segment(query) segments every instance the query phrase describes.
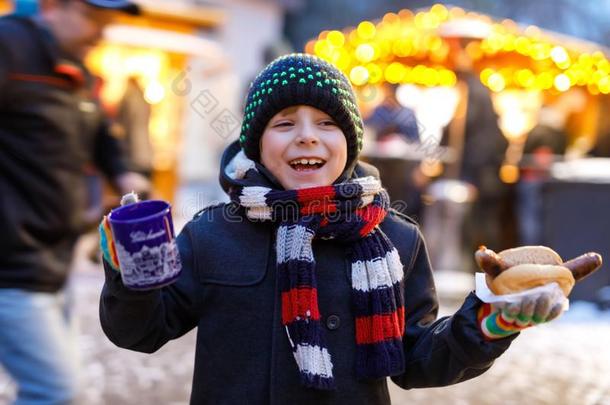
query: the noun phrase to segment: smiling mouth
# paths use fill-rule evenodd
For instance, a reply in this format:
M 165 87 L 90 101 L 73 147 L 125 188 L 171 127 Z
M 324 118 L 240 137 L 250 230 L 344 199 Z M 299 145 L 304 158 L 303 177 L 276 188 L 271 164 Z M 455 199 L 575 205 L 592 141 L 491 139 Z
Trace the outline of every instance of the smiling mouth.
M 318 158 L 300 158 L 292 160 L 289 164 L 293 170 L 300 172 L 310 171 L 314 171 L 319 169 L 325 165 L 326 161 L 322 159 Z

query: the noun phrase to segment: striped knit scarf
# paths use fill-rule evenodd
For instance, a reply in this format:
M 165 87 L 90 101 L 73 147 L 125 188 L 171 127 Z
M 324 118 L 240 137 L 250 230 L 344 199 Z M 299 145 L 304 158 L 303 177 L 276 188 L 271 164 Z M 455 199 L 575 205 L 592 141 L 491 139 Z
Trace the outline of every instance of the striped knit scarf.
M 398 374 L 404 370 L 404 356 L 402 338 L 404 331 L 404 300 L 402 291 L 403 269 L 397 250 L 378 226 L 384 220 L 389 204 L 389 196 L 375 177 L 364 177 L 331 186 L 282 191 L 260 186 L 234 187 L 231 192 L 231 200 L 245 208 L 247 217 L 253 220 L 269 220 L 278 222 L 276 245 L 278 274 L 281 293 L 282 318 L 293 352 L 303 385 L 319 389 L 333 389 L 334 383 L 332 359 L 327 346 L 318 305 L 315 261 L 312 250 L 312 240 L 316 238 L 340 240 L 350 245 L 352 300 L 353 311 L 355 316 L 356 374 L 357 378 L 376 378 Z

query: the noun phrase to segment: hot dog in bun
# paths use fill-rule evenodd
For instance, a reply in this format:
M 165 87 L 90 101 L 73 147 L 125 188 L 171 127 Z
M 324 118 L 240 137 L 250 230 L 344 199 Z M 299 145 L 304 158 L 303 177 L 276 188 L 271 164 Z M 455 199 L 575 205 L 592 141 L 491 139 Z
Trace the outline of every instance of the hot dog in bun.
M 561 258 L 554 250 L 544 246 L 526 246 L 505 250 L 498 254 L 482 245 L 475 254 L 475 259 L 478 265 L 486 274 L 486 280 L 489 288 L 496 295 L 510 294 L 544 285 L 553 282 L 557 282 L 567 298 L 576 282 L 581 280 L 601 267 L 602 261 L 601 255 L 591 252 L 565 262 Z

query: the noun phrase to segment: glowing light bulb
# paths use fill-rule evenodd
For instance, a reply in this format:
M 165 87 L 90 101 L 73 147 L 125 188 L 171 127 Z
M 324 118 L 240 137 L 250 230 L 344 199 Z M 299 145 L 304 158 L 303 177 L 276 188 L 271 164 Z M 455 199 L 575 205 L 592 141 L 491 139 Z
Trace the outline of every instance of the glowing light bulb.
M 496 72 L 492 69 L 490 68 L 486 68 L 482 70 L 480 74 L 480 78 L 481 82 L 487 85 L 488 81 L 490 76 Z
M 383 72 L 381 68 L 377 64 L 371 63 L 366 66 L 367 69 L 369 73 L 369 77 L 368 82 L 372 84 L 374 84 L 380 82 L 383 77 Z
M 329 32 L 326 39 L 332 46 L 337 47 L 341 47 L 343 46 L 345 42 L 345 38 L 342 32 L 336 30 L 332 30 L 334 31 Z
M 554 87 L 558 90 L 562 92 L 567 91 L 571 86 L 571 82 L 569 77 L 565 74 L 560 74 L 555 77 L 554 82 Z
M 516 183 L 519 179 L 519 168 L 514 165 L 510 165 L 506 164 L 501 167 L 499 175 L 500 179 L 505 183 L 512 184 Z
M 364 21 L 359 24 L 357 28 L 357 32 L 360 37 L 364 39 L 370 39 L 374 37 L 376 33 L 376 28 L 374 24 L 372 22 L 368 21 Z
M 393 62 L 386 68 L 385 73 L 385 77 L 388 82 L 394 84 L 399 83 L 402 79 L 405 72 L 404 66 L 400 63 L 396 62 Z
M 373 59 L 375 55 L 375 51 L 373 47 L 369 44 L 367 43 L 363 43 L 365 44 L 360 44 L 356 49 L 355 54 L 356 58 L 361 62 L 365 63 L 369 62 Z
M 499 73 L 493 73 L 489 78 L 487 83 L 489 88 L 493 91 L 495 92 L 499 92 L 505 89 L 506 83 L 504 77 Z
M 145 100 L 150 104 L 156 104 L 162 101 L 165 96 L 165 90 L 162 85 L 158 82 L 151 82 L 145 89 L 144 96 Z
M 567 62 L 569 57 L 566 50 L 562 47 L 560 46 L 556 46 L 551 50 L 550 55 L 552 60 L 557 64 L 563 64 Z
M 353 84 L 357 85 L 361 85 L 366 83 L 369 77 L 369 73 L 368 71 L 365 67 L 361 66 L 356 66 L 351 69 L 349 76 Z

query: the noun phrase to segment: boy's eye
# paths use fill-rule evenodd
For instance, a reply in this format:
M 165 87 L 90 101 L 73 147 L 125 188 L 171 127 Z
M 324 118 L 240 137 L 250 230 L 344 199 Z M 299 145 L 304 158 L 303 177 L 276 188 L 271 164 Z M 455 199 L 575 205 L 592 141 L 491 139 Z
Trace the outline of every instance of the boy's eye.
M 282 121 L 274 124 L 273 127 L 286 127 L 294 125 L 291 123 L 293 122 L 286 121 Z
M 325 120 L 320 122 L 320 124 L 324 126 L 335 126 L 337 125 L 334 121 L 330 120 Z

